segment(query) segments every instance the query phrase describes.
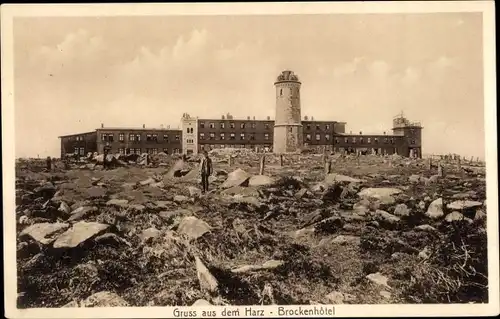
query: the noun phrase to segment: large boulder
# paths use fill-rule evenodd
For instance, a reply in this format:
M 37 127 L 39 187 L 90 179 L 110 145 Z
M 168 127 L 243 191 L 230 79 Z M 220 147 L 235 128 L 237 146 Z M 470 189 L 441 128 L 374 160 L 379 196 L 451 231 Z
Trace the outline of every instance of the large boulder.
M 196 239 L 202 236 L 211 230 L 211 226 L 204 221 L 197 218 L 193 216 L 187 216 L 181 220 L 178 226 L 177 231 L 178 233 L 183 234 L 192 239 Z
M 263 175 L 253 175 L 249 180 L 249 186 L 259 187 L 260 186 L 268 186 L 272 185 L 275 181 L 275 179 L 269 176 Z
M 230 188 L 236 186 L 244 186 L 249 180 L 251 176 L 250 174 L 245 171 L 241 169 L 236 169 L 236 170 L 228 174 L 228 176 L 226 180 L 221 186 L 221 188 L 225 188 L 223 189 Z
M 396 200 L 391 196 L 399 194 L 402 192 L 400 189 L 392 188 L 366 188 L 361 191 L 358 194 L 359 197 L 364 198 L 371 199 L 375 199 L 380 201 L 385 204 L 393 204 Z
M 448 209 L 457 211 L 461 211 L 478 208 L 482 206 L 482 203 L 478 201 L 462 200 L 457 200 L 447 205 Z
M 443 199 L 441 198 L 439 198 L 430 203 L 430 204 L 427 210 L 426 215 L 431 218 L 435 219 L 440 218 L 444 216 L 443 205 Z
M 55 249 L 56 248 L 71 248 L 75 247 L 89 239 L 99 234 L 105 230 L 110 226 L 108 225 L 95 222 L 90 222 L 80 221 L 57 238 L 53 245 Z
M 32 238 L 38 242 L 42 244 L 47 245 L 54 241 L 58 235 L 70 227 L 70 225 L 66 223 L 62 223 L 56 222 L 58 223 L 40 223 L 32 225 L 26 228 L 20 233 L 19 237 L 28 236 Z

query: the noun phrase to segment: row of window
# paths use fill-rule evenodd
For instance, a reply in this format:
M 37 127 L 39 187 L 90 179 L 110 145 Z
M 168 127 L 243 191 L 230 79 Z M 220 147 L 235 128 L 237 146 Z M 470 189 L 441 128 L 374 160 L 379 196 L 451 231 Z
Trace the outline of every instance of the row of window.
M 236 140 L 236 136 L 235 133 L 230 133 L 229 136 L 229 140 Z M 209 133 L 208 139 L 211 140 L 215 140 L 215 133 Z M 239 139 L 241 140 L 245 140 L 247 136 L 246 135 L 245 133 L 240 133 Z M 249 136 L 248 134 L 248 140 L 255 140 L 255 136 L 254 134 L 250 134 Z M 221 140 L 225 140 L 225 133 L 220 133 L 219 138 Z M 205 135 L 204 133 L 200 133 L 199 138 L 201 140 L 205 140 Z M 270 134 L 266 133 L 264 135 L 264 139 L 269 141 L 269 135 Z
M 217 125 L 213 122 L 210 122 L 208 125 L 209 128 L 214 129 L 216 126 Z M 230 122 L 232 123 L 229 123 L 229 128 L 234 129 L 236 127 L 234 122 Z M 239 125 L 241 129 L 245 129 L 247 123 L 240 123 L 240 125 Z M 256 123 L 248 123 L 250 124 L 249 127 L 253 129 L 257 128 L 256 127 Z M 224 129 L 226 123 L 222 122 L 219 123 L 221 129 Z M 264 123 L 264 127 L 265 129 L 269 129 L 270 128 L 270 124 L 268 123 Z M 199 125 L 200 128 L 205 128 L 205 122 L 200 122 Z M 192 129 L 191 132 L 192 134 Z
M 316 134 L 315 136 L 315 140 L 318 141 L 322 140 L 321 139 L 321 135 L 320 134 Z M 306 141 L 311 141 L 311 134 L 306 134 Z M 325 136 L 324 136 L 326 141 L 329 141 L 330 140 L 330 136 L 329 134 L 325 134 Z
M 132 154 L 142 154 L 143 149 L 139 148 L 119 148 L 118 151 L 119 154 L 127 154 L 125 155 Z M 153 154 L 158 154 L 159 150 L 158 148 L 148 148 L 144 149 L 145 153 L 155 155 Z M 172 150 L 174 154 L 179 154 L 180 152 L 180 148 L 176 148 Z M 165 148 L 161 151 L 166 154 L 169 154 L 169 149 Z
M 101 141 L 113 142 L 114 140 L 114 134 L 112 133 L 105 133 L 101 134 Z M 135 141 L 140 142 L 141 140 L 141 134 L 136 134 L 130 133 L 128 136 L 128 140 L 131 141 Z M 158 140 L 158 134 L 146 134 L 146 141 L 155 142 L 159 141 Z M 122 142 L 123 141 L 125 141 L 125 134 L 121 132 L 118 136 L 118 140 Z M 168 141 L 170 140 L 169 135 L 165 134 L 164 136 L 163 134 L 163 141 Z M 180 135 L 176 134 L 173 138 L 177 141 L 180 140 Z
M 80 147 L 75 147 L 74 150 L 74 154 L 77 154 L 81 156 L 85 156 L 85 149 L 82 147 L 78 148 Z
M 360 144 L 364 143 L 364 138 L 362 137 L 351 137 L 351 142 L 353 143 L 357 143 L 358 140 Z M 389 143 L 394 144 L 394 139 L 385 137 L 384 139 L 384 143 Z M 366 140 L 368 144 L 372 143 L 372 138 L 368 136 Z M 379 141 L 377 137 L 373 138 L 374 143 L 378 143 Z M 349 143 L 349 138 L 345 137 L 347 138 L 344 138 L 344 143 Z M 335 140 L 336 145 L 337 144 L 339 144 L 339 140 L 337 137 Z
M 214 122 L 208 123 L 208 127 L 212 129 L 215 129 L 216 125 Z M 329 131 L 331 127 L 330 124 L 325 124 L 323 128 L 327 131 Z M 226 123 L 220 121 L 219 125 L 221 129 L 225 128 Z M 247 123 L 240 123 L 240 129 L 245 129 Z M 235 129 L 235 123 L 231 122 L 230 124 L 229 122 L 229 128 L 234 129 Z M 316 124 L 315 126 L 316 130 L 321 130 L 322 125 Z M 256 127 L 256 123 L 250 123 L 250 127 L 253 129 L 257 128 Z M 264 123 L 264 127 L 265 129 L 269 129 L 270 128 L 270 124 L 266 123 Z M 205 124 L 204 122 L 200 122 L 199 124 L 200 128 L 205 128 Z M 187 128 L 187 133 L 193 133 L 193 129 L 191 128 Z M 305 129 L 310 130 L 311 128 L 311 124 L 307 124 Z

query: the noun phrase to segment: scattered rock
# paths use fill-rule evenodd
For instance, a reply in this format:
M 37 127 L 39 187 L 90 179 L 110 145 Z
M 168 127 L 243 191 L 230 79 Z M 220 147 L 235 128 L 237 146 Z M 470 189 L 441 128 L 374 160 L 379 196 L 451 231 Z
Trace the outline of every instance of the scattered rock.
M 256 176 L 252 176 L 249 180 L 249 186 L 254 187 L 270 186 L 271 185 L 275 182 L 275 179 L 269 176 L 263 175 L 254 175 Z
M 443 207 L 443 202 L 442 198 L 440 198 L 435 200 L 429 205 L 429 206 L 427 210 L 426 215 L 431 218 L 436 219 L 444 216 Z
M 405 204 L 399 204 L 395 207 L 394 211 L 394 215 L 401 217 L 406 217 L 410 215 L 410 211 L 407 205 Z
M 447 208 L 451 210 L 460 211 L 477 208 L 482 206 L 482 203 L 477 201 L 463 200 L 459 200 L 451 203 L 447 205 Z
M 387 288 L 391 288 L 390 287 L 388 284 L 388 278 L 380 273 L 378 271 L 377 273 L 373 273 L 366 276 L 367 279 L 376 284 L 379 285 L 383 286 Z
M 104 292 L 99 292 L 92 295 L 88 297 L 88 298 L 81 302 L 81 307 L 127 307 L 130 305 L 126 301 L 115 293 L 107 291 L 102 291 Z
M 175 195 L 173 199 L 174 201 L 174 202 L 178 203 L 182 203 L 189 202 L 189 198 L 185 196 L 181 195 Z
M 59 211 L 65 214 L 69 214 L 71 211 L 71 207 L 70 209 L 69 205 L 64 202 L 61 202 L 60 207 L 59 205 L 58 211 Z
M 71 226 L 66 223 L 61 223 L 57 222 L 55 223 L 41 223 L 32 225 L 26 228 L 20 233 L 19 237 L 28 236 L 30 237 L 42 244 L 47 245 L 56 240 L 57 236 L 63 232 Z
M 343 304 L 347 302 L 352 302 L 355 300 L 355 296 L 351 295 L 352 294 L 343 293 L 336 291 L 334 291 L 325 296 L 325 303 L 328 304 Z
M 216 279 L 210 272 L 200 259 L 199 257 L 195 257 L 195 261 L 197 274 L 198 279 L 200 283 L 200 287 L 202 291 L 207 290 L 211 292 L 215 292 L 216 291 L 218 287 L 218 283 Z
M 203 306 L 212 306 L 212 304 L 204 299 L 199 299 L 195 301 L 192 305 L 193 307 L 200 306 L 200 307 Z
M 178 227 L 176 232 L 186 235 L 190 238 L 195 239 L 200 237 L 211 230 L 211 227 L 205 222 L 193 216 L 190 216 L 183 218 Z
M 156 238 L 160 236 L 161 233 L 162 232 L 154 227 L 150 227 L 150 228 L 143 230 L 141 234 L 139 236 L 143 242 L 147 242 L 148 240 Z
M 108 225 L 95 222 L 90 222 L 80 221 L 57 238 L 53 245 L 55 249 L 56 248 L 71 248 L 75 247 L 84 242 L 90 238 L 98 234 L 107 229 L 110 226 Z
M 105 204 L 108 206 L 114 206 L 123 208 L 128 207 L 128 200 L 124 199 L 111 199 Z
M 201 189 L 198 188 L 193 186 L 189 186 L 187 187 L 189 192 L 190 196 L 196 198 L 201 196 L 202 194 L 202 193 Z
M 446 214 L 445 220 L 448 222 L 459 221 L 464 219 L 464 215 L 457 211 L 453 211 L 453 212 L 447 215 Z
M 71 212 L 71 216 L 68 219 L 68 221 L 76 221 L 81 219 L 89 215 L 90 213 L 97 212 L 97 207 L 82 206 L 84 207 L 80 207 Z
M 415 229 L 422 231 L 427 231 L 431 232 L 436 231 L 436 228 L 432 227 L 431 225 L 425 224 L 424 225 L 420 225 L 415 227 Z
M 246 172 L 243 170 L 238 168 L 234 171 L 228 174 L 228 176 L 226 180 L 220 187 L 224 189 L 236 186 L 247 186 L 248 182 L 251 176 L 251 175 Z

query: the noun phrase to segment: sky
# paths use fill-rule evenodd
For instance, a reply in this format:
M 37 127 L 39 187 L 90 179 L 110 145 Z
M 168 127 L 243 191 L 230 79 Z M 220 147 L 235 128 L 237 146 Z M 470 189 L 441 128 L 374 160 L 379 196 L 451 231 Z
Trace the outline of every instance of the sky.
M 393 117 L 402 112 L 412 121 L 420 121 L 423 126 L 423 154 L 454 153 L 483 158 L 485 145 L 483 82 L 482 18 L 480 13 L 446 13 L 398 14 L 352 14 L 241 16 L 73 17 L 18 17 L 14 19 L 14 88 L 16 157 L 60 156 L 60 135 L 91 131 L 101 126 L 152 127 L 168 126 L 177 127 L 184 112 L 193 116 L 218 118 L 229 111 L 236 119 L 251 116 L 262 119 L 275 114 L 275 93 L 273 82 L 282 70 L 292 69 L 302 81 L 301 96 L 302 114 L 318 120 L 347 121 L 346 131 L 380 134 L 391 129 Z

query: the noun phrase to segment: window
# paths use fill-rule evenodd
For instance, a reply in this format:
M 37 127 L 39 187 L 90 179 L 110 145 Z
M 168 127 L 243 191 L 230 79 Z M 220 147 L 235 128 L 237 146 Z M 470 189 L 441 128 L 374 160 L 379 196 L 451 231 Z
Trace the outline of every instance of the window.
M 136 134 L 136 138 L 135 136 L 136 140 L 136 141 L 140 142 L 141 140 L 141 135 L 140 134 Z
M 230 123 L 230 128 L 233 129 L 235 128 L 235 123 Z
M 174 152 L 175 154 L 179 154 L 180 153 L 180 149 L 176 148 L 175 147 Z
M 79 149 L 80 148 L 76 147 L 74 149 L 74 154 L 78 154 L 79 153 Z
M 320 130 L 320 125 L 316 125 L 316 130 Z
M 245 140 L 245 135 L 246 134 L 242 133 L 240 135 L 240 140 Z
M 378 138 L 376 136 L 374 139 L 375 144 L 376 143 L 378 143 Z
M 169 138 L 170 137 L 166 134 L 163 135 L 163 140 L 168 142 Z
M 209 125 L 209 127 L 213 129 L 214 127 L 215 129 L 215 125 L 212 121 Z
M 156 142 L 158 141 L 158 135 L 157 134 L 153 134 L 152 136 L 152 140 Z
M 180 137 L 177 133 L 175 136 L 175 140 L 179 141 L 178 140 L 180 139 Z
M 194 140 L 192 139 L 188 139 L 185 141 L 189 144 L 193 144 L 194 142 Z
M 110 133 L 112 134 L 108 134 L 108 141 L 113 142 L 114 140 L 114 134 Z
M 307 130 L 310 130 L 311 129 L 311 125 L 309 124 L 307 124 L 306 127 Z
M 147 134 L 146 137 L 146 141 L 151 141 L 152 140 L 151 135 L 152 134 Z
M 152 150 L 152 154 L 158 154 L 158 149 L 157 148 L 153 148 Z
M 289 129 L 290 134 L 292 131 L 293 131 L 291 126 Z
M 199 138 L 200 140 L 204 140 L 205 138 L 205 134 L 204 133 L 200 133 Z
M 330 135 L 329 134 L 325 134 L 325 140 L 328 141 L 330 140 Z
M 392 137 L 390 140 L 391 144 L 394 144 L 394 139 Z
M 352 137 L 352 143 L 356 143 L 356 137 Z
M 340 143 L 338 138 L 335 138 L 335 144 L 339 144 Z
M 386 136 L 384 139 L 384 143 L 388 143 L 388 139 Z
M 209 139 L 212 140 L 216 139 L 215 138 L 215 133 L 210 133 L 209 135 Z
M 119 141 L 124 141 L 124 133 L 120 133 L 119 136 Z
M 234 140 L 235 138 L 235 134 L 234 133 L 230 133 L 230 140 Z
M 101 140 L 103 141 L 107 141 L 107 134 L 101 134 Z
M 330 125 L 328 124 L 325 125 L 325 130 L 330 130 Z
M 245 123 L 241 123 L 240 126 L 241 129 L 244 129 L 245 127 Z
M 416 142 L 413 138 L 411 141 L 411 144 L 416 144 Z
M 320 141 L 321 137 L 320 138 L 320 134 L 316 134 L 315 137 L 316 137 L 316 141 Z
M 220 139 L 223 140 L 225 139 L 225 134 L 224 133 L 220 133 Z
M 125 149 L 123 148 L 119 148 L 118 150 L 120 155 L 123 155 L 125 153 Z
M 220 124 L 220 128 L 223 129 L 225 128 L 225 123 L 221 122 Z
M 134 148 L 136 149 L 131 149 L 133 150 L 135 154 L 141 154 L 141 148 Z
M 186 133 L 190 133 L 190 128 L 187 128 L 186 131 Z
M 269 134 L 267 133 L 264 134 L 264 139 L 267 140 L 269 140 Z
M 199 124 L 200 128 L 204 128 L 205 127 L 205 123 L 204 122 L 200 122 Z
M 82 146 L 79 150 L 80 155 L 83 156 L 85 155 L 85 150 Z
M 250 140 L 255 140 L 255 138 L 254 134 L 251 134 L 250 136 Z
M 371 139 L 369 136 L 367 139 L 367 143 L 371 143 Z
M 256 128 L 256 123 L 251 123 L 251 128 L 254 129 Z
M 168 154 L 169 154 L 169 152 L 167 148 L 163 148 L 163 153 Z
M 306 141 L 311 141 L 311 135 L 310 134 L 306 134 Z
M 361 144 L 364 142 L 364 138 L 363 137 L 359 137 L 361 138 L 359 139 Z
M 265 129 L 269 129 L 269 124 L 267 123 L 264 124 Z
M 344 138 L 344 143 L 349 143 L 349 142 L 348 138 Z

